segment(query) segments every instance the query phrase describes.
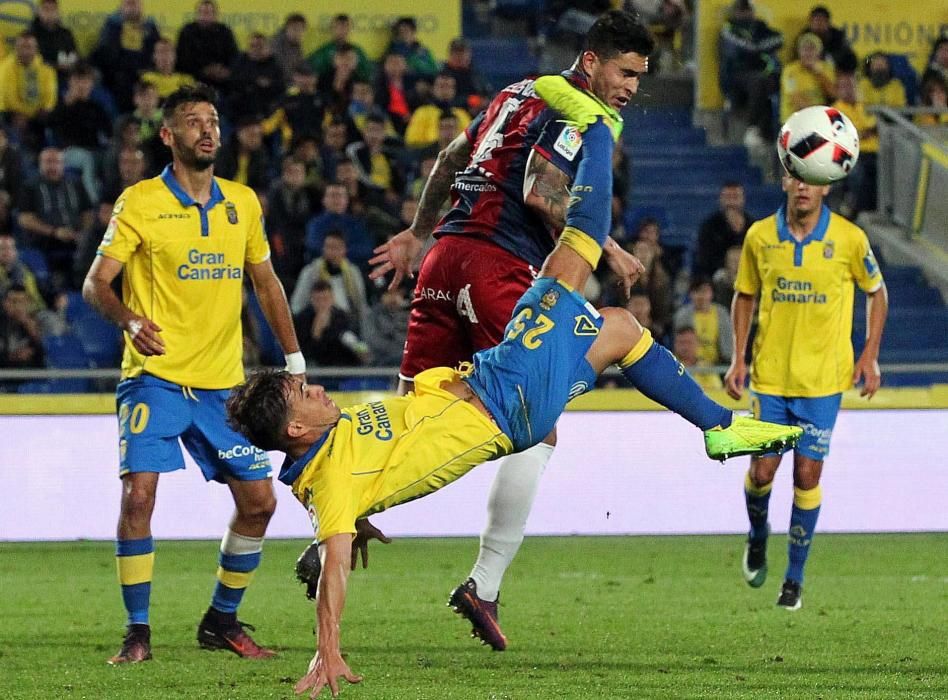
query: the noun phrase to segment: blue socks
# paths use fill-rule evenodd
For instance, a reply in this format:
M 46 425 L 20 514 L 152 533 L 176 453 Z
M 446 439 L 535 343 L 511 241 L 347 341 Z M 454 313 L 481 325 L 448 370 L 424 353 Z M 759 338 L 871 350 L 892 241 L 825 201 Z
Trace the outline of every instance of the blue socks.
M 819 514 L 821 502 L 821 488 L 818 484 L 814 489 L 805 490 L 794 487 L 794 500 L 791 515 L 788 544 L 788 564 L 785 578 L 792 581 L 803 584 L 803 573 Z
M 148 624 L 151 586 L 154 562 L 154 544 L 151 536 L 139 539 L 127 540 L 116 540 L 116 557 L 117 569 L 123 600 L 128 616 L 128 624 Z
M 263 538 L 246 537 L 228 529 L 221 543 L 217 580 L 210 607 L 224 613 L 235 613 L 261 559 Z

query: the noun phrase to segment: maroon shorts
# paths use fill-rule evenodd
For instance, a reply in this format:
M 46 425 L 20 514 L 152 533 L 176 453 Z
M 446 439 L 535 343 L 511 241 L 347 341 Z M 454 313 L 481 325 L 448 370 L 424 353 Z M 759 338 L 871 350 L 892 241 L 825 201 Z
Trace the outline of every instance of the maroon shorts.
M 492 243 L 480 239 L 457 236 L 445 236 L 439 240 L 423 259 L 419 272 L 410 314 L 406 343 L 400 370 L 400 377 L 409 380 L 422 371 L 437 366 L 456 367 L 460 362 L 470 360 L 476 351 L 499 345 L 516 303 L 529 287 L 538 271 L 521 259 Z

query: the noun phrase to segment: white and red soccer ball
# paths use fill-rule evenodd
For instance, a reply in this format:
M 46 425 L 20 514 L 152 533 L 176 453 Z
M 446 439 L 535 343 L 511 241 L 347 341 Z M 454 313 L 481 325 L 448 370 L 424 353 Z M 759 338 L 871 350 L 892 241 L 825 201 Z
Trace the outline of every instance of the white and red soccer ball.
M 840 110 L 825 106 L 812 106 L 798 111 L 791 115 L 782 127 L 777 142 L 777 149 L 780 161 L 788 174 L 797 179 L 812 185 L 826 185 L 844 179 L 856 164 L 859 154 L 859 139 L 857 130 L 849 118 Z

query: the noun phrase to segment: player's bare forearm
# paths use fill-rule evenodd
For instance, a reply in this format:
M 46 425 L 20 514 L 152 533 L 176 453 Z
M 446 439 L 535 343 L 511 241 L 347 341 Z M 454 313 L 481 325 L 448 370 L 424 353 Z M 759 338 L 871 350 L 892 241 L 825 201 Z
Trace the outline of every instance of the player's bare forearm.
M 281 283 L 274 271 L 270 259 L 261 263 L 250 265 L 248 267 L 257 297 L 264 315 L 286 355 L 299 351 L 299 346 L 285 292 Z
M 569 176 L 537 152 L 531 151 L 525 177 L 525 203 L 542 218 L 546 225 L 559 233 L 565 225 L 569 199 L 570 180 Z
M 466 135 L 463 131 L 444 149 L 439 154 L 420 197 L 417 210 L 412 227 L 415 236 L 421 240 L 428 240 L 439 218 L 439 213 L 444 202 L 448 196 L 457 172 L 465 167 L 470 156 L 472 145 L 468 140 Z
M 96 257 L 83 283 L 82 290 L 83 299 L 92 306 L 104 317 L 120 327 L 125 328 L 128 321 L 134 317 L 133 312 L 125 306 L 112 289 L 111 283 L 122 268 L 122 264 L 105 256 Z
M 345 603 L 347 580 L 350 568 L 352 535 L 347 532 L 330 537 L 321 543 L 322 565 L 316 608 L 318 637 L 316 646 L 322 655 L 338 653 L 340 646 L 340 627 L 343 608 Z
M 886 321 L 888 310 L 887 287 L 883 284 L 878 290 L 867 295 L 867 336 L 863 354 L 868 354 L 874 361 L 878 358 L 884 326 Z
M 733 334 L 733 358 L 742 360 L 745 356 L 752 318 L 755 306 L 755 297 L 739 292 L 735 292 L 731 307 L 731 318 Z

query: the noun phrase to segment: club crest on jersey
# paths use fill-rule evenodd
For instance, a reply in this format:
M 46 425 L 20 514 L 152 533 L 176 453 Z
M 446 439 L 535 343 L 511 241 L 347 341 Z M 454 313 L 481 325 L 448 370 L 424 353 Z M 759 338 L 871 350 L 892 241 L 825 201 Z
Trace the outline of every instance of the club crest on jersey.
M 236 207 L 234 203 L 228 201 L 224 203 L 227 216 L 227 219 L 230 224 L 235 225 L 238 223 L 238 217 Z
M 593 336 L 598 335 L 599 329 L 593 321 L 584 315 L 577 315 L 575 319 L 574 335 L 579 336 Z
M 823 257 L 826 259 L 832 259 L 834 255 L 834 241 L 830 240 L 824 242 Z
M 579 130 L 575 126 L 568 125 L 561 132 L 554 145 L 554 150 L 569 161 L 573 161 L 578 153 L 582 145 L 582 136 Z
M 559 299 L 560 293 L 556 289 L 551 289 L 543 294 L 539 303 L 541 308 L 546 311 L 550 311 L 555 306 Z

